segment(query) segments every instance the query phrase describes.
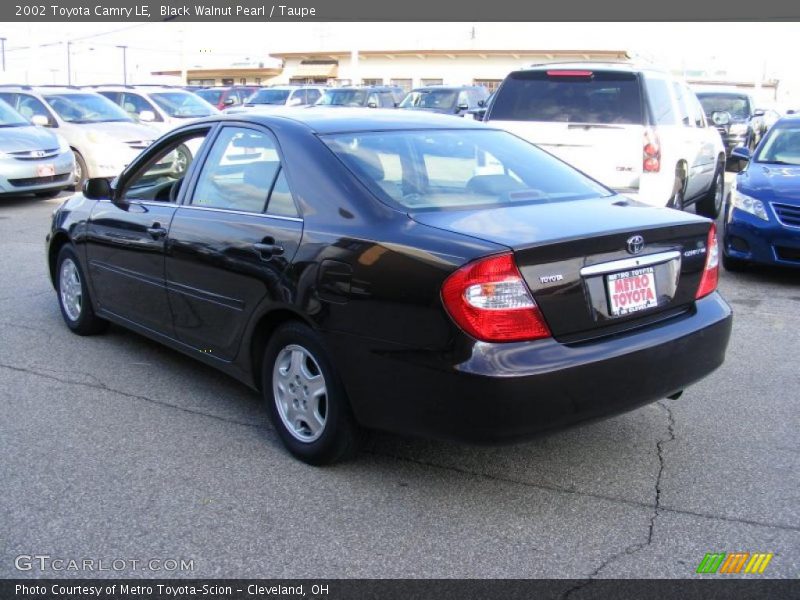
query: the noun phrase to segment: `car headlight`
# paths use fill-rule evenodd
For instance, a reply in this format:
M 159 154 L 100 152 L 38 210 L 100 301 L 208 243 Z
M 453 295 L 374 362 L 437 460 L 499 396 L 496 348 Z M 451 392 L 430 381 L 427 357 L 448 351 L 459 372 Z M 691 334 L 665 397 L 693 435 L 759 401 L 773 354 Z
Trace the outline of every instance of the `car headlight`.
M 769 220 L 764 203 L 757 199 L 751 197 L 740 192 L 736 189 L 733 189 L 731 193 L 731 202 L 732 206 L 766 221 Z
M 730 133 L 735 135 L 747 133 L 748 127 L 747 123 L 735 123 L 731 125 L 729 131 Z

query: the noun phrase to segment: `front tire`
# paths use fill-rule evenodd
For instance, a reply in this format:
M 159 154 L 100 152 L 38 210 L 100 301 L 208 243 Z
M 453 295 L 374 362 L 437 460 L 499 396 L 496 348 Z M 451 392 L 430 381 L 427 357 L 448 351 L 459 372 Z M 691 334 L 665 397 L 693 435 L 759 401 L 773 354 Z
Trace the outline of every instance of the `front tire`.
M 723 204 L 724 186 L 724 163 L 721 163 L 717 166 L 711 187 L 696 204 L 696 213 L 711 219 L 716 219 L 719 215 Z
M 320 338 L 310 327 L 297 322 L 283 324 L 274 332 L 265 350 L 262 365 L 262 391 L 272 423 L 287 450 L 300 460 L 312 465 L 325 465 L 348 459 L 356 455 L 361 439 L 361 431 L 354 418 L 342 384 L 331 362 Z
M 81 192 L 83 188 L 83 185 L 88 177 L 87 168 L 84 158 L 76 151 L 74 151 L 75 161 L 75 168 L 73 180 L 73 187 L 75 192 Z
M 107 328 L 108 322 L 96 316 L 94 312 L 86 280 L 75 252 L 71 245 L 67 244 L 61 248 L 58 256 L 56 270 L 56 289 L 62 316 L 66 324 L 73 333 L 84 336 L 100 333 Z

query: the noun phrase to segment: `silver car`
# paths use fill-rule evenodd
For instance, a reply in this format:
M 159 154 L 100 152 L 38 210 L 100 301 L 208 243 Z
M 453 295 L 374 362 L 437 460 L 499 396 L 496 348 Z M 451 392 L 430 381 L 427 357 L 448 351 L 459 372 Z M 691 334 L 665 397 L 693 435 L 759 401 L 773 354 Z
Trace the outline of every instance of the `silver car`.
M 74 166 L 74 155 L 65 139 L 51 132 L 32 125 L 4 101 L 0 100 L 0 195 L 15 195 L 31 193 L 41 197 L 48 197 L 56 195 L 62 190 L 72 184 L 72 177 Z
M 66 139 L 75 154 L 75 169 L 74 184 L 79 189 L 85 179 L 95 177 L 114 178 L 141 152 L 159 137 L 159 131 L 149 126 L 138 123 L 118 106 L 106 98 L 92 91 L 73 87 L 42 86 L 38 87 L 0 85 L 0 99 L 4 100 L 35 125 L 53 128 Z

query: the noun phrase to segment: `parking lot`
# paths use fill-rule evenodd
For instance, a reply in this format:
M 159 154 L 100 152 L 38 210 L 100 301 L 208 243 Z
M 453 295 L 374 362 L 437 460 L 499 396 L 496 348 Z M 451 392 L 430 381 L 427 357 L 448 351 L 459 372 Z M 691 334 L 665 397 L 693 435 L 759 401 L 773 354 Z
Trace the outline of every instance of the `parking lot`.
M 3 539 L 0 577 L 109 575 L 223 577 L 477 577 L 482 578 L 691 577 L 706 552 L 774 552 L 765 576 L 797 577 L 800 571 L 800 501 L 797 344 L 800 321 L 800 274 L 776 271 L 721 272 L 720 290 L 735 311 L 733 335 L 724 366 L 676 400 L 665 400 L 615 418 L 523 444 L 498 447 L 475 447 L 375 434 L 357 461 L 330 468 L 311 468 L 288 456 L 271 428 L 258 394 L 186 357 L 116 326 L 103 336 L 80 338 L 65 328 L 45 270 L 44 241 L 52 210 L 62 201 L 19 198 L 0 202 L 0 321 L 0 387 L 4 416 L 0 423 L 0 519 Z M 126 560 L 122 571 L 86 573 L 19 571 L 14 565 L 18 555 L 48 555 L 54 558 Z M 192 571 L 133 570 L 130 560 L 192 560 Z

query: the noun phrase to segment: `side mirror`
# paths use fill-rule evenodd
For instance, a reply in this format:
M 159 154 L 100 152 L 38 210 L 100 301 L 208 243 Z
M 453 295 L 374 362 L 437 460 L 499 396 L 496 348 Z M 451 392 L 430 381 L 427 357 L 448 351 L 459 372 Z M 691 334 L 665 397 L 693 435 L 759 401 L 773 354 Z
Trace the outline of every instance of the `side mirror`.
M 150 110 L 144 110 L 139 113 L 138 118 L 141 122 L 152 122 L 156 120 L 156 116 L 154 112 Z
M 487 110 L 486 106 L 476 110 L 472 112 L 473 116 L 474 119 L 478 121 L 483 121 L 485 117 Z
M 733 149 L 731 153 L 731 158 L 745 161 L 749 161 L 752 157 L 751 151 L 748 147 L 744 146 L 740 146 Z
M 714 124 L 718 126 L 723 126 L 729 124 L 731 120 L 731 114 L 726 111 L 716 111 L 711 114 L 711 119 Z
M 298 105 L 302 104 L 302 102 L 301 98 L 297 97 L 293 97 L 288 101 L 287 105 L 290 106 L 298 106 Z
M 372 101 L 373 102 L 368 102 L 367 105 L 368 108 L 377 108 L 377 106 L 378 106 L 376 102 Z
M 93 200 L 113 199 L 113 191 L 110 183 L 108 179 L 99 177 L 87 179 L 84 183 L 82 191 L 84 196 L 88 199 Z
M 45 127 L 49 127 L 50 123 L 49 119 L 44 115 L 40 114 L 34 114 L 31 119 L 31 123 L 36 126 Z
M 756 109 L 753 114 L 754 117 L 760 117 L 765 115 L 765 110 L 763 109 Z
M 460 111 L 467 110 L 469 109 L 469 105 L 466 103 L 460 103 L 462 104 L 458 104 L 457 109 Z
M 485 100 L 481 99 L 482 100 L 478 100 L 477 106 L 480 107 L 484 107 L 486 103 L 485 104 Z
M 232 97 L 231 97 L 224 99 L 223 105 L 225 106 L 229 106 L 233 105 L 237 103 L 236 99 Z

